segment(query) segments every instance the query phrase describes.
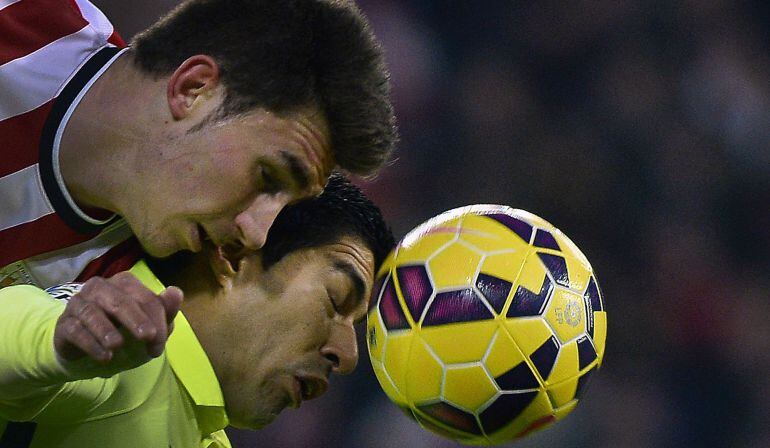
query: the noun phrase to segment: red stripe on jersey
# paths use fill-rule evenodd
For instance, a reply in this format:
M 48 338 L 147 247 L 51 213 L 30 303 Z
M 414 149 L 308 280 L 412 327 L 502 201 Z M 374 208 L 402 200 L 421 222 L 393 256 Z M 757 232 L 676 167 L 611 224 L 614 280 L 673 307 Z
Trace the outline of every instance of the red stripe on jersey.
M 126 47 L 126 43 L 117 31 L 113 31 L 112 35 L 109 37 L 108 42 L 120 48 L 124 48 Z
M 67 226 L 56 213 L 52 213 L 34 221 L 6 229 L 0 232 L 0 266 L 4 266 L 14 261 L 24 259 L 47 252 L 76 244 L 95 237 L 98 233 L 84 234 L 79 233 Z
M 66 2 L 64 9 L 61 0 L 23 0 L 6 7 L 0 11 L 0 29 L 4 30 L 0 36 L 0 65 L 29 54 L 60 38 L 72 34 L 85 27 L 88 23 L 82 16 L 77 8 L 72 8 L 71 2 Z
M 120 272 L 128 270 L 144 255 L 138 241 L 135 237 L 131 237 L 108 250 L 106 253 L 93 260 L 87 265 L 76 279 L 75 282 L 84 282 L 93 276 L 110 277 Z
M 3 150 L 0 159 L 0 178 L 39 162 L 39 146 L 43 127 L 53 104 L 53 100 L 31 111 L 5 120 L 0 121 L 0 135 L 3 139 Z

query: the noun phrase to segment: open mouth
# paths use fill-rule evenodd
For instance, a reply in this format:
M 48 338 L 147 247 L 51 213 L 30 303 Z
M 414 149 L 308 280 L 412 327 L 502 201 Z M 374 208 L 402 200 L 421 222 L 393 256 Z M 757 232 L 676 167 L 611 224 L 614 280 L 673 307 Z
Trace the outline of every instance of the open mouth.
M 300 379 L 299 382 L 300 382 L 301 390 L 301 396 L 303 400 L 308 400 L 310 396 L 312 393 L 312 385 L 308 382 Z
M 312 376 L 298 376 L 300 377 L 295 377 L 300 386 L 300 395 L 302 400 L 311 400 L 319 397 L 328 389 L 328 381 L 324 378 Z
M 287 405 L 292 408 L 296 409 L 300 407 L 303 400 L 302 395 L 302 383 L 297 377 L 293 377 L 288 389 L 288 397 L 290 401 Z
M 289 406 L 293 408 L 299 408 L 303 401 L 310 400 L 317 398 L 324 394 L 328 388 L 329 383 L 327 377 L 313 373 L 299 372 L 290 378 L 291 381 L 288 386 L 288 392 L 290 401 Z
M 196 224 L 197 231 L 198 233 L 199 239 L 202 244 L 211 241 L 210 237 L 203 226 L 199 224 Z

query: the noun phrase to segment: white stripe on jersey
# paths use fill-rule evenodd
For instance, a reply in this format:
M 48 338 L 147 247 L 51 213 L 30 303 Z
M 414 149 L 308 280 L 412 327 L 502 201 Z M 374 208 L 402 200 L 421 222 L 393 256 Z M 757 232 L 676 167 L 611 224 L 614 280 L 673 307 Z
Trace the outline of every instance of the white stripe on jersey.
M 60 162 L 59 158 L 61 141 L 65 129 L 72 115 L 82 99 L 94 84 L 102 75 L 128 48 L 124 48 L 118 52 L 89 80 L 71 103 L 60 123 L 55 135 L 52 152 L 52 160 L 54 175 L 63 195 L 71 208 L 84 220 L 92 224 L 98 225 L 105 224 L 113 218 L 114 214 L 103 220 L 98 220 L 91 217 L 84 212 L 76 203 L 72 197 L 64 181 L 60 168 Z
M 112 35 L 114 30 L 112 25 L 104 14 L 88 0 L 75 0 L 83 16 L 101 37 L 101 40 L 107 40 Z
M 32 110 L 46 103 L 56 96 L 69 79 L 92 54 L 104 47 L 103 41 L 90 26 L 86 26 L 77 32 L 59 39 L 27 55 L 0 66 L 0 89 L 5 97 L 0 104 L 0 121 Z
M 97 236 L 85 242 L 30 258 L 24 261 L 27 272 L 35 281 L 36 285 L 45 288 L 71 281 L 76 278 L 88 263 L 104 254 L 118 244 L 131 236 L 131 231 L 128 225 L 122 219 L 112 224 Z
M 55 212 L 43 190 L 37 163 L 18 171 L 0 178 L 0 198 L 2 198 L 2 213 L 0 213 L 0 231 L 38 219 Z
M 53 299 L 62 301 L 68 303 L 71 298 L 82 290 L 83 283 L 73 283 L 67 283 L 51 287 L 45 290 Z
M 1 10 L 21 0 L 0 0 L 0 10 Z

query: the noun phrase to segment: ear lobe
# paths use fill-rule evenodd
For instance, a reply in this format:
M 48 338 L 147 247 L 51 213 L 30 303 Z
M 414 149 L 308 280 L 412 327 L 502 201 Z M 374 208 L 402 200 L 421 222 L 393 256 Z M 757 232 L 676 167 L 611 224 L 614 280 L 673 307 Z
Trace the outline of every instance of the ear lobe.
M 232 288 L 236 278 L 247 279 L 244 281 L 252 281 L 263 272 L 261 256 L 260 252 L 248 251 L 241 251 L 236 254 L 230 255 L 221 247 L 216 247 L 209 251 L 208 261 L 215 278 L 222 288 L 228 291 Z
M 194 55 L 183 62 L 169 78 L 167 86 L 167 99 L 170 111 L 175 120 L 180 120 L 186 118 L 192 114 L 198 100 L 211 98 L 219 84 L 219 67 L 214 59 L 206 55 Z

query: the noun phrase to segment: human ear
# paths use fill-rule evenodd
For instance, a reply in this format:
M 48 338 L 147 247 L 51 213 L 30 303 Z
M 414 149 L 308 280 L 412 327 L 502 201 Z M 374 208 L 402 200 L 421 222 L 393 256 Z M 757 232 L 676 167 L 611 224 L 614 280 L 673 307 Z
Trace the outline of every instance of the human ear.
M 235 281 L 239 277 L 251 281 L 255 280 L 257 276 L 263 272 L 261 253 L 257 251 L 250 251 L 233 256 L 228 256 L 220 246 L 211 251 L 209 257 L 209 263 L 211 268 L 218 283 L 226 290 L 231 289 Z
M 243 281 L 250 282 L 257 281 L 258 276 L 264 272 L 261 253 L 260 251 L 249 251 L 242 253 L 238 259 L 234 261 L 238 275 Z
M 236 272 L 232 265 L 231 261 L 225 254 L 221 247 L 217 247 L 209 252 L 208 262 L 217 281 L 222 288 L 229 291 L 232 288 L 233 282 L 236 276 Z
M 219 85 L 219 67 L 214 59 L 206 55 L 194 55 L 183 62 L 169 78 L 167 86 L 167 99 L 170 111 L 175 120 L 181 120 L 191 115 L 199 100 L 208 99 L 212 96 Z

